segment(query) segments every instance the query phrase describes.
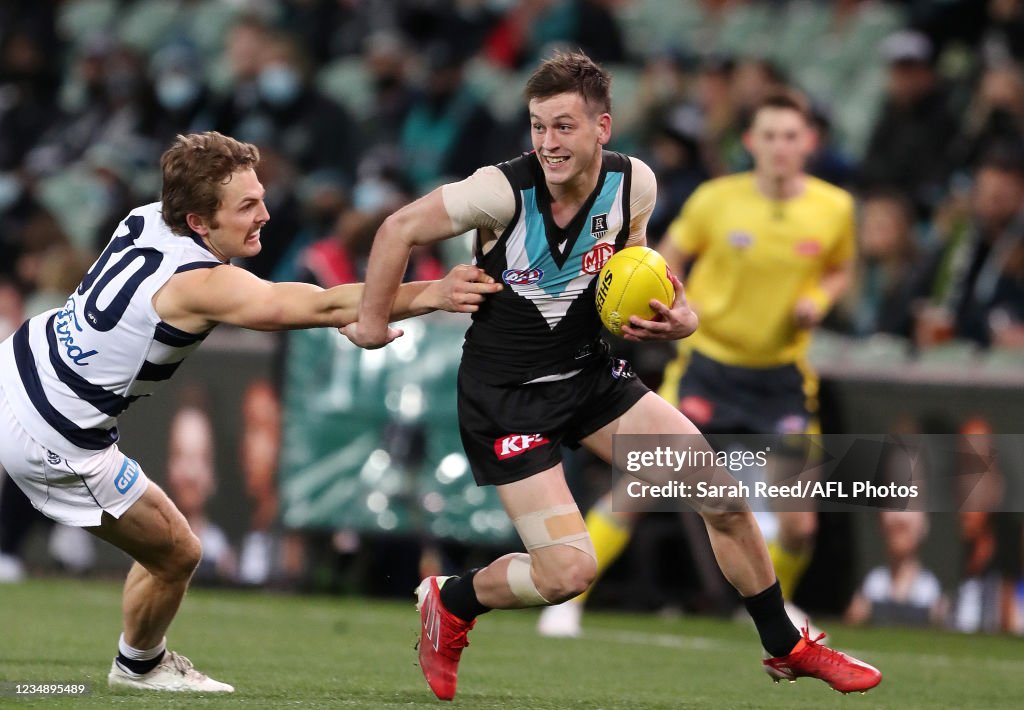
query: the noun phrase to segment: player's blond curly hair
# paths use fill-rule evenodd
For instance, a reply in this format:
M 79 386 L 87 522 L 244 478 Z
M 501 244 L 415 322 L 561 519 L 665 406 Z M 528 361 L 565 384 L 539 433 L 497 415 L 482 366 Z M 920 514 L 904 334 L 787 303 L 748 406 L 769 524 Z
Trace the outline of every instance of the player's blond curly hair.
M 187 222 L 187 215 L 192 212 L 207 221 L 213 228 L 217 228 L 215 215 L 221 201 L 222 186 L 229 182 L 234 172 L 254 168 L 260 161 L 259 149 L 251 144 L 242 142 L 214 131 L 178 136 L 174 143 L 161 157 L 162 184 L 161 199 L 164 220 L 174 233 L 183 236 L 192 234 Z

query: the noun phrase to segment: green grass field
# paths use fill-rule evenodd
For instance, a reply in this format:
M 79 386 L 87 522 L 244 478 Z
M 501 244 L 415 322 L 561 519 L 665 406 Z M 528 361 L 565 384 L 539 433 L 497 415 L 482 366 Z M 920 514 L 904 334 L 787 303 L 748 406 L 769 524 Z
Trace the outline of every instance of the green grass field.
M 886 676 L 881 686 L 866 695 L 841 696 L 813 679 L 774 686 L 758 668 L 758 647 L 752 626 L 707 618 L 667 620 L 654 617 L 595 613 L 586 619 L 586 638 L 575 640 L 541 640 L 532 632 L 537 612 L 494 612 L 482 618 L 463 658 L 456 707 L 571 710 L 578 708 L 1020 708 L 1024 697 L 1024 643 L 1019 639 L 967 636 L 928 632 L 834 628 L 836 644 L 879 666 Z M 88 683 L 93 690 L 89 697 L 0 698 L 0 707 L 150 708 L 183 707 L 350 707 L 355 708 L 440 707 L 421 678 L 412 649 L 419 621 L 412 605 L 373 601 L 218 591 L 193 591 L 172 630 L 171 647 L 189 656 L 201 670 L 238 688 L 233 697 L 159 695 L 109 691 L 104 684 L 119 630 L 119 587 L 110 583 L 42 580 L 0 587 L 0 681 L 30 683 Z

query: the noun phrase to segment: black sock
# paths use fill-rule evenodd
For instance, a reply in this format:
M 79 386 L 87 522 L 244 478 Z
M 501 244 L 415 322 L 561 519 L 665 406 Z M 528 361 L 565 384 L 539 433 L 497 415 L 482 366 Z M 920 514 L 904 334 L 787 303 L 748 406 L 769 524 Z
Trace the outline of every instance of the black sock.
M 762 645 L 773 657 L 787 656 L 802 638 L 786 613 L 780 585 L 777 580 L 772 586 L 753 596 L 743 598 L 744 603 L 757 628 Z
M 115 660 L 122 668 L 138 675 L 143 675 L 154 669 L 160 662 L 166 652 L 162 652 L 153 659 L 145 660 L 133 660 L 127 658 L 119 652 Z
M 440 593 L 442 603 L 449 612 L 466 622 L 470 622 L 478 616 L 490 610 L 490 608 L 481 604 L 477 598 L 473 584 L 473 579 L 481 568 L 477 568 L 468 571 L 462 575 L 448 579 L 441 588 Z

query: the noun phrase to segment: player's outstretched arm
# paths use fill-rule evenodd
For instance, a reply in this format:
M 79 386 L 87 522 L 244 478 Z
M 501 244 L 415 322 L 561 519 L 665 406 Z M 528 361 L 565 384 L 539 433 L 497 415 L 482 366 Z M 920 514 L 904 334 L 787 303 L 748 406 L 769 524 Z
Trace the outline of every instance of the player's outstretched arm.
M 354 322 L 364 284 L 345 284 L 326 290 L 311 284 L 287 282 L 275 283 L 264 281 L 237 267 L 225 265 L 203 271 L 198 270 L 176 275 L 158 296 L 156 306 L 162 318 L 187 330 L 204 330 L 218 323 L 226 323 L 250 329 L 270 331 L 318 327 L 342 327 Z M 474 312 L 486 295 L 501 288 L 479 268 L 463 265 L 454 268 L 442 280 L 402 284 L 396 294 L 392 316 L 396 320 L 439 310 L 458 312 Z
M 164 321 L 190 332 L 204 331 L 222 322 L 250 329 L 268 331 L 331 325 L 331 305 L 354 307 L 359 297 L 360 285 L 341 286 L 330 298 L 328 292 L 312 284 L 298 283 L 272 283 L 258 278 L 242 268 L 226 264 L 209 269 L 189 271 L 173 276 L 155 297 L 154 304 L 159 315 Z
M 399 286 L 390 314 L 389 321 L 395 321 L 439 310 L 460 313 L 472 313 L 478 311 L 486 296 L 500 291 L 503 286 L 476 266 L 461 264 L 454 267 L 442 279 L 434 281 L 404 283 Z M 356 284 L 360 287 L 355 304 L 351 303 L 351 291 L 344 295 L 346 301 L 343 325 L 354 325 L 360 300 L 365 289 L 364 284 Z
M 394 213 L 386 219 L 376 234 L 367 269 L 366 286 L 363 291 L 356 324 L 344 331 L 351 341 L 358 346 L 371 349 L 384 346 L 402 333 L 387 326 L 413 246 L 428 244 L 454 236 L 457 232 L 445 207 L 440 187 Z

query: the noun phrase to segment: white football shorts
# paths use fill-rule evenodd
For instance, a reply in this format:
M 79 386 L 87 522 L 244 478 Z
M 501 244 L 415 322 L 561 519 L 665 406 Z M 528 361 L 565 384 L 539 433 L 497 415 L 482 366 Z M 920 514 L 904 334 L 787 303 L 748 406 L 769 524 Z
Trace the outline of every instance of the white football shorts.
M 0 388 L 0 464 L 28 497 L 34 507 L 50 518 L 62 524 L 81 527 L 99 526 L 104 511 L 118 519 L 140 498 L 150 482 L 137 462 L 123 455 L 116 444 L 97 452 L 82 450 L 81 456 L 70 459 L 56 454 L 31 438 L 15 417 Z

